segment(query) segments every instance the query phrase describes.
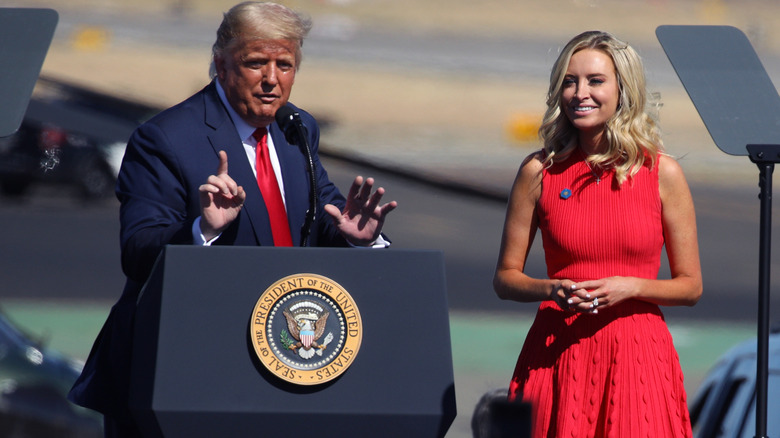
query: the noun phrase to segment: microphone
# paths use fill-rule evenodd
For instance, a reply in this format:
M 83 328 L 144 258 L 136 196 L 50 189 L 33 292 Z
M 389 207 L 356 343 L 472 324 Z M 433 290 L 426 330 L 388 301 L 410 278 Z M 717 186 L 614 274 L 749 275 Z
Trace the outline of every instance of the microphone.
M 313 222 L 317 213 L 317 198 L 318 198 L 315 168 L 311 151 L 308 141 L 308 131 L 304 125 L 297 110 L 293 108 L 291 104 L 286 104 L 277 110 L 275 117 L 276 122 L 282 130 L 288 143 L 298 145 L 305 154 L 308 164 L 310 189 L 309 208 L 306 213 L 306 218 L 301 233 L 302 237 L 301 242 L 302 247 L 308 246 L 308 240 Z
M 304 126 L 299 113 L 290 104 L 286 104 L 278 109 L 275 115 L 275 120 L 284 133 L 287 141 L 292 144 L 296 144 L 302 147 L 308 147 L 307 141 L 308 131 L 305 126 Z

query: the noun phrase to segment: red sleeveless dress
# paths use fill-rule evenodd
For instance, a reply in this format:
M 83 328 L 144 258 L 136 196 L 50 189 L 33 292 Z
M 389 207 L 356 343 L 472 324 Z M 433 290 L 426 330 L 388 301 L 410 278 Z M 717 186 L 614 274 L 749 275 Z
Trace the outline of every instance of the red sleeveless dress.
M 678 357 L 662 313 L 657 305 L 637 300 L 629 300 L 608 308 L 600 308 L 598 314 L 581 314 L 563 310 L 552 301 L 542 302 L 522 348 L 509 389 L 510 400 L 519 398 L 532 404 L 534 438 L 607 437 L 655 438 L 692 436 L 683 377 Z M 594 174 L 585 162 L 583 153 L 577 150 L 568 159 L 545 170 L 537 210 L 549 278 L 579 281 L 615 276 L 657 278 L 664 241 L 659 190 L 658 167 L 645 166 L 633 177 L 618 187 L 613 172 L 605 172 L 598 184 Z

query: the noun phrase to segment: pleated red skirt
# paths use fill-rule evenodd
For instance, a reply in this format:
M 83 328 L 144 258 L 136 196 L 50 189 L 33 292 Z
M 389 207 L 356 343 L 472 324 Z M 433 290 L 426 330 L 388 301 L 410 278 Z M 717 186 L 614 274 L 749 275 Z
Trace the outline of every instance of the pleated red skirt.
M 609 308 L 600 309 L 598 314 L 577 314 L 562 310 L 553 302 L 542 303 L 520 354 L 509 389 L 510 401 L 519 398 L 532 404 L 534 438 L 548 437 L 565 438 L 593 437 L 672 438 L 692 436 L 682 371 L 671 336 L 658 305 L 632 300 Z

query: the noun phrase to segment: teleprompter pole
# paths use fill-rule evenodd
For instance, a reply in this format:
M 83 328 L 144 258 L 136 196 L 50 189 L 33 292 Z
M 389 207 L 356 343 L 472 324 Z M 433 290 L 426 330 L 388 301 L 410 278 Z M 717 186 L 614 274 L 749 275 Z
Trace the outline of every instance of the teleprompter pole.
M 746 155 L 760 168 L 760 191 L 759 293 L 758 308 L 756 397 L 756 438 L 767 438 L 768 349 L 769 341 L 771 224 L 772 174 L 776 163 L 780 163 L 780 127 L 777 116 L 780 112 L 780 96 L 747 37 L 743 32 L 733 26 L 684 26 L 666 25 L 657 27 L 656 33 L 669 59 L 717 146 L 725 153 L 739 156 Z
M 759 168 L 760 206 L 759 276 L 757 359 L 756 392 L 756 438 L 768 438 L 767 431 L 768 361 L 768 348 L 770 304 L 770 276 L 772 205 L 772 177 L 775 163 L 780 161 L 780 145 L 746 145 L 750 158 Z

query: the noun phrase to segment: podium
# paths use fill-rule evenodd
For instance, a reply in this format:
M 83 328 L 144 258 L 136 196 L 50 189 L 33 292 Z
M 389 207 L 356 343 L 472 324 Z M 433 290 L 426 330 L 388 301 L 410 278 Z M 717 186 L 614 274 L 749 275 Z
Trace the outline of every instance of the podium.
M 441 252 L 330 248 L 287 248 L 166 246 L 139 298 L 134 335 L 130 407 L 145 436 L 184 437 L 222 437 L 307 435 L 349 437 L 381 436 L 406 437 L 443 437 L 456 416 L 454 383 L 443 258 Z M 268 341 L 285 356 L 301 350 L 281 348 L 278 335 L 253 327 L 261 321 L 283 320 L 281 313 L 297 312 L 307 316 L 294 299 L 286 300 L 290 293 L 319 295 L 327 301 L 342 307 L 346 337 L 358 334 L 353 309 L 359 313 L 360 337 L 357 348 L 349 338 L 334 362 L 317 367 L 339 348 L 336 341 L 316 343 L 326 354 L 288 362 L 284 359 L 267 361 L 257 343 Z M 317 279 L 347 291 L 331 298 L 317 292 Z M 351 296 L 352 302 L 341 301 L 344 295 Z

